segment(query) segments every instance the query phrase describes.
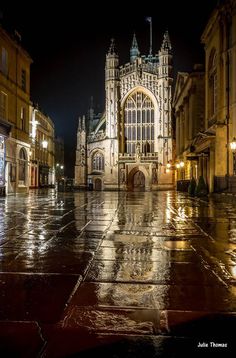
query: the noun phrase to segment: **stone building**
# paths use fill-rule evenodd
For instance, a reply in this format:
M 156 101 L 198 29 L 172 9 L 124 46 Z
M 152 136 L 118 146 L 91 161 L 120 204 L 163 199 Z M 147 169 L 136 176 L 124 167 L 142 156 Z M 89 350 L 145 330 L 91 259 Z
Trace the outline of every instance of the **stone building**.
M 30 149 L 29 134 L 29 119 L 30 97 L 30 67 L 32 60 L 29 55 L 22 47 L 20 43 L 20 35 L 16 32 L 14 37 L 9 35 L 4 29 L 0 27 L 0 121 L 1 125 L 0 140 L 0 145 L 1 149 L 0 156 L 0 185 L 6 194 L 22 192 L 28 192 L 29 186 L 29 153 Z
M 178 181 L 187 180 L 195 176 L 198 180 L 199 176 L 203 176 L 210 192 L 216 191 L 236 191 L 236 80 L 236 0 L 221 0 L 213 11 L 202 35 L 201 39 L 205 49 L 205 74 L 195 72 L 191 74 L 180 73 L 176 85 L 173 106 L 175 111 L 176 127 L 176 153 L 177 177 Z M 195 85 L 193 81 L 193 74 L 195 78 Z
M 204 175 L 206 181 L 208 182 L 209 178 L 209 167 L 207 163 L 209 155 L 209 150 L 205 151 L 204 157 L 202 154 L 203 148 L 200 154 L 198 144 L 199 138 L 206 137 L 204 132 L 205 128 L 204 118 L 205 114 L 205 73 L 203 65 L 195 65 L 192 73 L 180 72 L 177 75 L 177 79 L 174 92 L 173 101 L 173 106 L 175 119 L 176 165 L 176 173 L 177 189 L 187 190 L 187 188 L 191 178 L 193 177 L 197 180 L 200 175 Z M 211 138 L 210 134 L 207 135 Z
M 105 110 L 103 114 L 97 116 L 91 115 L 79 119 L 77 137 L 77 143 L 75 173 L 75 185 L 82 188 L 93 187 L 96 191 L 105 189 L 112 190 L 154 190 L 172 187 L 172 172 L 169 168 L 172 158 L 171 98 L 172 94 L 172 51 L 168 32 L 166 31 L 158 54 L 153 55 L 151 45 L 149 55 L 140 55 L 137 41 L 134 35 L 130 52 L 130 62 L 119 67 L 119 58 L 113 39 L 106 57 L 105 72 Z
M 36 107 L 30 106 L 30 115 L 31 119 L 30 124 L 30 139 L 31 143 L 30 152 L 30 187 L 33 188 L 53 186 L 55 183 L 55 142 L 54 124 L 50 117 L 46 115 Z
M 213 191 L 226 190 L 230 190 L 230 186 L 234 184 L 235 180 L 233 160 L 235 155 L 231 150 L 231 144 L 236 136 L 236 34 L 236 0 L 224 0 L 219 2 L 210 17 L 201 38 L 205 48 L 205 66 L 206 70 L 205 81 L 205 127 L 206 131 L 213 133 L 215 137 L 213 143 L 211 139 L 208 143 L 206 138 L 202 138 L 202 142 L 205 142 L 205 146 L 208 146 L 210 154 L 209 161 L 212 181 L 211 187 Z

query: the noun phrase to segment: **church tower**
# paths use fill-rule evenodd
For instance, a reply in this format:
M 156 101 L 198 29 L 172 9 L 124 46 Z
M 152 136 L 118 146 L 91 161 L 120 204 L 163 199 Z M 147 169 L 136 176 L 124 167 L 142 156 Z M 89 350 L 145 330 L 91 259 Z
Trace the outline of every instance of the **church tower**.
M 107 55 L 106 55 L 105 78 L 106 105 L 106 136 L 109 138 L 117 138 L 118 123 L 119 113 L 119 59 L 114 42 L 112 38 L 110 47 Z
M 75 175 L 75 185 L 80 187 L 81 188 L 86 188 L 87 186 L 87 140 L 86 129 L 85 116 L 83 116 L 81 120 L 80 116 L 78 121 L 77 142 L 76 156 Z
M 167 30 L 164 35 L 161 47 L 159 51 L 159 97 L 160 113 L 159 132 L 159 145 L 158 149 L 159 157 L 159 161 L 162 165 L 166 166 L 167 163 L 172 160 L 172 132 L 171 113 L 172 91 L 172 85 L 173 81 L 172 74 L 172 48 L 168 32 Z
M 148 55 L 141 55 L 135 33 L 133 36 L 130 51 L 130 62 L 120 66 L 118 53 L 113 38 L 106 56 L 105 67 L 105 111 L 98 116 L 94 112 L 92 104 L 88 114 L 87 123 L 88 132 L 86 137 L 85 119 L 79 121 L 79 127 L 77 137 L 76 166 L 75 170 L 76 184 L 84 188 L 88 182 L 96 190 L 160 190 L 173 188 L 172 151 L 171 105 L 172 97 L 172 48 L 168 32 L 165 32 L 159 51 L 154 55 L 152 51 L 152 19 L 148 18 L 150 25 L 150 49 Z

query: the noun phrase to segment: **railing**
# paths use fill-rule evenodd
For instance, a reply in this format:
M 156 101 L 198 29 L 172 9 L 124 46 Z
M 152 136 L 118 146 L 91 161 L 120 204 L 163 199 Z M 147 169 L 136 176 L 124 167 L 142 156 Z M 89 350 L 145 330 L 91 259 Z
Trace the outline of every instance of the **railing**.
M 154 152 L 156 153 L 150 153 L 142 154 L 141 153 L 139 157 L 140 161 L 153 161 L 158 160 L 158 153 Z M 137 155 L 133 153 L 126 153 L 122 154 L 119 154 L 119 160 L 122 161 L 136 161 L 137 159 Z
M 105 139 L 106 135 L 106 133 L 98 133 L 94 135 L 89 135 L 88 138 L 88 142 L 93 142 L 95 140 L 101 140 Z
M 120 66 L 120 72 L 121 76 L 126 75 L 124 74 L 129 74 L 140 69 L 142 69 L 143 72 L 146 72 L 151 73 L 155 75 L 159 75 L 158 74 L 159 67 L 157 63 L 153 64 L 154 63 L 143 63 L 140 65 L 139 66 L 135 63 L 136 64 L 127 64 L 124 66 Z

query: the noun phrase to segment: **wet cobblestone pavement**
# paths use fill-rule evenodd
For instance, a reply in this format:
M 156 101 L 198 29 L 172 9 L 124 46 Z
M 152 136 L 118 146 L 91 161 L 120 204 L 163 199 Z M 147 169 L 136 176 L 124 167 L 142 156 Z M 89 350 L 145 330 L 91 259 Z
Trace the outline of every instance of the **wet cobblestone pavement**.
M 236 353 L 235 338 L 236 316 L 236 202 L 217 199 L 197 200 L 177 192 L 133 193 L 101 192 L 85 192 L 58 194 L 52 190 L 47 192 L 32 192 L 27 196 L 0 198 L 0 353 L 4 357 L 91 357 L 98 355 L 109 358 L 174 357 L 234 357 Z M 213 344 L 224 344 L 228 346 L 217 347 Z

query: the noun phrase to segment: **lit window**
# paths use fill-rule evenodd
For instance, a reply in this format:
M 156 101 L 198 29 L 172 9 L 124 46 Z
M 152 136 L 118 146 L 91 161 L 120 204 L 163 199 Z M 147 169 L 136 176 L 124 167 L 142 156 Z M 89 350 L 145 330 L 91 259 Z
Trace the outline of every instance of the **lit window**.
M 7 94 L 3 93 L 5 92 L 0 92 L 0 118 L 3 119 L 7 119 L 8 115 L 7 117 L 7 105 L 8 99 Z
M 26 152 L 24 148 L 21 148 L 19 154 L 19 184 L 24 185 L 25 185 L 26 179 L 27 161 L 26 163 L 27 157 Z
M 100 171 L 104 171 L 104 157 L 102 153 L 98 152 L 97 152 L 93 155 L 92 162 L 92 169 L 95 170 Z
M 143 92 L 139 91 L 130 95 L 127 99 L 124 106 L 124 117 L 125 149 L 127 153 L 135 153 L 137 143 L 138 141 L 140 145 L 141 151 L 147 152 L 154 148 L 154 106 L 152 100 L 146 95 Z M 148 151 L 147 150 L 147 146 L 146 141 L 148 144 Z
M 21 107 L 20 123 L 20 128 L 21 130 L 25 130 L 25 125 L 26 111 L 25 107 Z

